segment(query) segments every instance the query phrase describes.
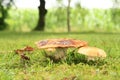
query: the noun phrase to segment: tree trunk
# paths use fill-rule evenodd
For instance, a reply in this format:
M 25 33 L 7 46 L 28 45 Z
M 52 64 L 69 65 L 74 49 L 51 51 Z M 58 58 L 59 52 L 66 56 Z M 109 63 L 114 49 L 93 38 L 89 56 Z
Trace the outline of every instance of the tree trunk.
M 38 23 L 34 30 L 44 31 L 45 25 L 45 16 L 47 12 L 47 10 L 45 8 L 45 0 L 40 0 L 40 6 L 38 8 L 39 12 L 39 16 Z
M 70 4 L 71 0 L 68 0 L 67 13 L 67 27 L 69 33 L 71 31 L 70 24 Z

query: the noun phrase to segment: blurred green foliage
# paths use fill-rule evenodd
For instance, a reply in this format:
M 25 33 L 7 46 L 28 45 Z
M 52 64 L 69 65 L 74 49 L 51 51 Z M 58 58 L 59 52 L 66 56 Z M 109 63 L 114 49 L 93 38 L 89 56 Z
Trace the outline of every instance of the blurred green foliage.
M 19 9 L 13 9 L 9 11 L 9 17 L 10 18 L 6 19 L 6 21 L 9 25 L 9 30 L 18 31 L 29 31 L 35 27 L 37 23 L 38 15 L 37 14 L 37 10 L 32 10 L 34 9 L 30 10 L 32 9 L 21 9 L 23 10 Z
M 7 28 L 7 22 L 6 24 L 5 20 L 8 16 L 8 11 L 10 10 L 11 6 L 12 4 L 13 6 L 14 1 L 13 0 L 9 0 L 5 1 L 6 0 L 0 0 L 0 30 L 3 30 Z
M 116 28 L 118 28 L 119 30 L 120 26 L 120 21 L 119 23 L 120 19 L 120 9 L 111 9 L 112 13 L 112 20 L 116 26 Z
M 79 7 L 71 8 L 70 16 L 70 20 L 71 28 L 73 32 L 76 31 L 96 31 L 100 32 L 109 31 L 120 31 L 120 22 L 119 24 L 120 18 L 120 9 L 109 9 L 105 10 L 99 9 L 90 9 L 90 10 L 82 8 L 78 6 Z M 37 10 L 29 9 L 17 9 L 15 10 L 13 9 L 9 11 L 9 17 L 6 21 L 9 25 L 9 30 L 18 31 L 30 31 L 36 26 L 38 18 L 38 12 Z M 59 7 L 57 8 L 49 9 L 46 17 L 46 24 L 45 31 L 60 32 L 66 32 L 67 30 L 67 24 L 66 19 L 67 19 L 66 15 L 67 15 L 65 7 Z

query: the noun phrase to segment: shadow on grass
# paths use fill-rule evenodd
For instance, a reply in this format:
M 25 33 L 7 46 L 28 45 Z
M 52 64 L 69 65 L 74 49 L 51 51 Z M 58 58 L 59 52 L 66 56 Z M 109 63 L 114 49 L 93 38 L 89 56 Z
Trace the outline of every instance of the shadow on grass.
M 24 69 L 28 68 L 32 66 L 41 67 L 39 66 L 44 67 L 45 67 L 56 64 L 62 64 L 67 63 L 69 65 L 75 64 L 76 65 L 80 63 L 85 64 L 90 66 L 94 66 L 99 67 L 105 64 L 107 64 L 107 63 L 106 61 L 101 59 L 97 59 L 93 61 L 94 60 L 90 60 L 88 61 L 86 56 L 76 53 L 71 52 L 67 54 L 65 59 L 62 59 L 61 61 L 61 59 L 57 61 L 53 60 L 49 59 L 51 58 L 45 57 L 44 53 L 41 53 L 44 55 L 38 55 L 34 56 L 34 53 L 32 56 L 31 54 L 27 56 L 30 57 L 30 60 L 24 60 L 22 59 L 17 55 L 12 54 L 14 55 L 10 55 L 14 61 L 10 60 L 10 63 L 9 61 L 0 66 L 1 69 L 4 69 L 2 68 L 7 69 L 16 69 L 14 68 Z M 16 60 L 18 61 L 15 61 Z
M 105 60 L 98 58 L 97 58 L 93 60 L 88 60 L 88 58 L 84 55 L 77 53 L 69 53 L 66 58 L 65 61 L 68 65 L 70 65 L 74 63 L 75 64 L 84 63 L 82 64 L 87 64 L 91 66 L 101 66 L 107 63 Z
M 62 59 L 56 60 L 52 58 L 48 58 L 46 59 L 47 63 L 48 64 L 41 63 L 44 64 L 44 67 L 51 63 L 54 64 L 60 64 L 67 63 L 69 65 L 75 64 L 76 65 L 80 63 L 92 66 L 97 66 L 97 67 L 101 66 L 105 64 L 108 64 L 106 63 L 108 62 L 103 59 L 97 58 L 93 60 L 88 60 L 88 58 L 84 55 L 74 52 L 69 52 L 66 56 L 66 57 Z M 45 61 L 45 63 L 46 63 L 46 62 Z

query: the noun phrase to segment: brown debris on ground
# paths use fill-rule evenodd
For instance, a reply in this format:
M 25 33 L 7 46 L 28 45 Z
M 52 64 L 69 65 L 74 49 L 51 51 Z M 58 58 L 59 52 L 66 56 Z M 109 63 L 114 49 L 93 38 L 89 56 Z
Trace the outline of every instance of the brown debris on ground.
M 14 50 L 15 53 L 19 55 L 20 55 L 21 59 L 28 60 L 30 60 L 30 58 L 26 56 L 25 52 L 31 53 L 29 52 L 34 51 L 34 48 L 30 47 L 31 46 L 26 46 L 25 48 Z

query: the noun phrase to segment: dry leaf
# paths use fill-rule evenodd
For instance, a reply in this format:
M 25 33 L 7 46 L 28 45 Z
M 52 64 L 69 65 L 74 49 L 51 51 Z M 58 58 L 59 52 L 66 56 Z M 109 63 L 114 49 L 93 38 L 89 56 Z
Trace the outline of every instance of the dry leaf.
M 20 55 L 22 59 L 26 60 L 30 60 L 30 58 L 26 56 L 24 55 L 26 54 L 22 54 Z

